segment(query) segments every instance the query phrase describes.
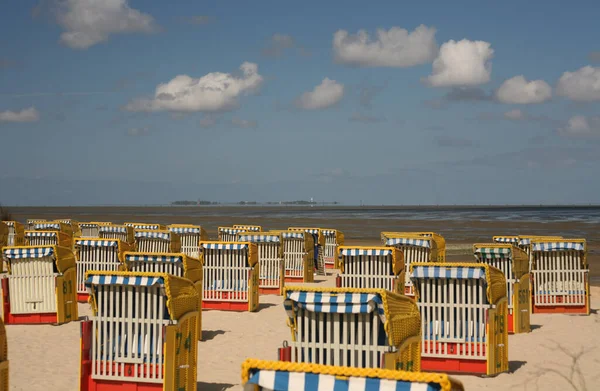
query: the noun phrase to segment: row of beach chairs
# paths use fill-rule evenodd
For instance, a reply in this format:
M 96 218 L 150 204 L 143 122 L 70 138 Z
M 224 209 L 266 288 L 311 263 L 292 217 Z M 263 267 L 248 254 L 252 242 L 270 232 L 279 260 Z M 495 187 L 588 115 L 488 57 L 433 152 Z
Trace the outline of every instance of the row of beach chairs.
M 505 237 L 494 237 L 494 243 L 474 245 L 475 263 L 446 263 L 444 238 L 434 233 L 382 233 L 383 247 L 355 247 L 336 244 L 331 268 L 323 264 L 322 269 L 340 268 L 336 288 L 312 288 L 292 286 L 297 282 L 313 282 L 312 276 L 320 272 L 314 252 L 323 250 L 321 229 L 306 228 L 264 232 L 260 226 L 228 227 L 224 230 L 239 230 L 225 241 L 210 242 L 200 234 L 198 240 L 188 243 L 198 257 L 172 251 L 181 248 L 181 237 L 159 235 L 168 227 L 147 224 L 128 227 L 125 239 L 101 237 L 103 231 L 114 235 L 118 226 L 98 224 L 98 238 L 81 238 L 73 237 L 76 228 L 64 229 L 62 221 L 55 230 L 71 236 L 71 247 L 55 245 L 4 248 L 3 252 L 10 273 L 2 280 L 5 323 L 63 323 L 77 318 L 77 301 L 88 297 L 96 316 L 82 325 L 82 389 L 93 390 L 102 382 L 137 382 L 163 385 L 173 379 L 195 379 L 195 348 L 170 350 L 169 335 L 193 341 L 202 339 L 201 309 L 256 311 L 261 294 L 282 294 L 293 341 L 279 350 L 280 362 L 263 364 L 286 374 L 301 372 L 298 366 L 286 366 L 285 362 L 312 363 L 340 368 L 385 368 L 394 370 L 460 372 L 494 375 L 508 370 L 508 332 L 528 332 L 530 312 L 590 313 L 585 240 L 541 237 L 519 237 L 517 242 L 508 242 Z M 34 291 L 39 287 L 38 296 L 49 300 L 20 300 L 37 311 L 27 314 L 11 305 L 15 294 Z M 268 383 L 259 383 L 261 368 L 248 369 L 248 383 L 269 390 Z M 303 255 L 294 259 L 303 273 L 295 279 L 285 273 L 292 263 L 291 254 Z M 33 228 L 47 229 L 56 222 L 34 222 Z M 520 239 L 529 239 L 527 251 L 518 247 Z M 72 286 L 85 286 L 85 293 L 74 290 Z M 81 277 L 76 277 L 76 269 L 86 269 Z M 54 300 L 54 313 L 46 313 Z M 178 389 L 189 389 L 181 382 Z M 337 231 L 336 240 L 344 237 Z

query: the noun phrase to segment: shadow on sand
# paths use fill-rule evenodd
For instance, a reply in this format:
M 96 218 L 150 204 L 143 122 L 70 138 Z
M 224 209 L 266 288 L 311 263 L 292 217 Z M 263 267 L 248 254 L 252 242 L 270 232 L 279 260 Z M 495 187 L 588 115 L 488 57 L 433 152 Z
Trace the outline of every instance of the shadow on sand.
M 197 390 L 200 391 L 221 391 L 229 389 L 234 386 L 233 384 L 223 383 L 212 383 L 198 382 L 197 385 Z
M 209 341 L 215 338 L 216 336 L 225 334 L 227 332 L 223 330 L 203 330 L 202 335 L 202 341 Z

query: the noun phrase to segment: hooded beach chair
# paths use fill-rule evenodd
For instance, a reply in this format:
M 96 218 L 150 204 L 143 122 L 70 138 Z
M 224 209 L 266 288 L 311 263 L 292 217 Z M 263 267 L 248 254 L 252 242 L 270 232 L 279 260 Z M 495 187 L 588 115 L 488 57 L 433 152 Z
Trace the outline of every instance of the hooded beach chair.
M 210 241 L 201 243 L 202 252 L 204 257 L 203 304 L 203 309 L 211 309 L 235 311 L 257 311 L 259 303 L 259 274 L 258 251 L 256 243 L 240 242 L 216 242 Z
M 218 227 L 218 241 L 223 242 L 235 242 L 238 234 L 246 232 L 246 230 L 241 228 L 227 227 Z
M 533 298 L 533 313 L 565 313 L 590 315 L 589 276 L 589 267 L 587 261 L 587 248 L 585 239 L 532 239 L 530 262 L 532 266 L 533 282 L 532 294 Z
M 339 268 L 338 261 L 338 248 L 344 245 L 345 241 L 344 235 L 341 231 L 333 229 L 322 229 L 321 231 L 325 239 L 325 244 L 323 252 L 324 254 L 324 264 L 326 269 Z
M 76 296 L 76 265 L 75 256 L 71 248 L 55 246 L 22 246 L 18 247 L 5 247 L 2 252 L 7 262 L 8 273 L 2 280 L 2 285 L 4 320 L 6 324 L 14 324 L 65 323 L 78 320 L 78 314 Z
M 71 219 L 57 219 L 53 222 L 58 222 L 66 224 L 70 226 L 72 231 L 72 235 L 75 239 L 81 237 L 81 232 L 78 221 Z
M 427 237 L 418 234 L 398 233 L 393 233 L 387 232 L 385 238 L 385 246 L 394 247 L 402 251 L 404 262 L 404 270 L 408 271 L 411 264 L 418 262 L 435 262 L 439 259 L 437 243 L 432 237 Z M 404 289 L 404 294 L 411 296 L 415 295 L 409 273 L 405 273 Z
M 435 247 L 436 251 L 433 258 L 430 260 L 433 262 L 445 262 L 446 255 L 446 251 L 445 238 L 441 235 L 434 232 L 414 231 L 409 231 L 405 232 L 381 232 L 381 239 L 383 244 L 386 245 L 387 240 L 390 238 L 415 235 L 430 238 L 435 242 Z
M 551 236 L 531 235 L 519 235 L 519 240 L 517 246 L 521 249 L 526 252 L 531 261 L 531 244 L 532 240 L 536 239 L 540 240 L 561 239 L 563 238 L 560 236 Z M 530 264 L 530 270 L 531 268 L 531 263 Z
M 99 230 L 100 226 L 109 226 L 113 224 L 110 222 L 79 222 L 79 226 L 81 233 L 81 238 L 99 238 Z
M 120 225 L 112 225 L 107 226 L 99 226 L 98 230 L 100 239 L 117 239 L 129 244 L 135 246 L 134 228 L 130 226 Z
M 515 246 L 518 246 L 519 240 L 519 236 L 517 235 L 504 235 L 502 236 L 493 236 L 492 241 L 495 243 L 507 244 L 511 244 Z
M 402 251 L 393 247 L 371 247 L 349 246 L 343 246 L 339 248 L 339 263 L 340 273 L 336 279 L 336 286 L 342 288 L 359 288 L 382 289 L 404 294 L 404 284 L 405 280 L 404 271 L 405 265 Z
M 81 322 L 80 391 L 136 390 L 141 391 L 162 390 L 193 391 L 197 390 L 197 352 L 198 292 L 190 280 L 163 273 L 115 272 L 101 272 L 89 271 L 86 277 L 86 285 L 89 290 L 92 313 L 91 320 Z
M 290 351 L 282 356 L 290 358 L 286 361 L 366 368 L 387 368 L 414 371 L 420 371 L 420 322 L 419 311 L 414 301 L 406 296 L 379 289 L 325 288 L 305 287 L 286 287 L 284 295 L 284 305 L 292 335 L 291 345 L 283 348 Z
M 56 231 L 64 233 L 74 238 L 75 236 L 73 231 L 73 227 L 69 224 L 63 222 L 57 221 L 50 221 L 52 222 L 47 222 L 35 223 L 33 226 L 33 230 L 38 231 Z
M 27 223 L 26 225 L 28 230 L 32 230 L 36 229 L 34 227 L 36 223 L 42 223 L 48 221 L 45 219 L 27 219 Z
M 164 253 L 177 253 L 181 252 L 181 242 L 179 234 L 166 230 L 145 230 L 139 229 L 134 232 L 137 251 L 141 252 Z
M 270 231 L 280 233 L 283 241 L 284 273 L 285 284 L 291 283 L 314 282 L 314 236 L 308 233 L 300 231 Z
M 96 239 L 89 238 L 85 239 L 75 239 L 75 247 L 77 263 L 77 300 L 80 302 L 87 302 L 89 297 L 85 282 L 86 273 L 90 270 L 99 271 L 116 271 L 120 270 L 124 259 L 124 253 L 133 250 L 134 246 L 117 239 Z
M 18 222 L 14 221 L 3 221 L 4 225 L 6 225 L 8 232 L 7 244 L 4 245 L 13 246 L 21 246 L 25 245 L 24 229 L 24 225 Z
M 257 245 L 259 269 L 260 273 L 259 278 L 259 293 L 270 295 L 282 295 L 285 281 L 284 276 L 283 241 L 280 233 L 260 232 L 256 233 L 246 233 L 238 234 L 237 241 L 254 243 Z
M 421 356 L 422 370 L 464 373 L 483 375 L 494 375 L 508 371 L 508 343 L 506 282 L 502 271 L 484 263 L 415 263 L 410 266 L 416 301 L 421 314 Z
M 243 232 L 262 232 L 263 230 L 261 226 L 257 225 L 246 225 L 236 224 L 232 226 L 235 229 L 240 229 L 245 231 Z
M 165 230 L 166 226 L 162 224 L 150 223 L 125 222 L 123 225 L 131 227 L 135 230 Z
M 315 273 L 318 275 L 325 275 L 325 271 L 324 250 L 326 241 L 321 229 L 319 228 L 295 227 L 289 227 L 288 230 L 294 232 L 305 232 L 310 234 L 313 236 L 314 248 L 314 263 Z
M 205 229 L 198 225 L 180 224 L 167 225 L 168 230 L 177 234 L 180 236 L 181 246 L 181 251 L 191 257 L 196 258 L 200 258 L 200 249 L 199 245 L 201 241 L 208 241 L 208 235 Z
M 38 246 L 55 245 L 59 246 L 73 249 L 74 242 L 73 241 L 73 237 L 66 233 L 58 231 L 30 231 L 28 230 L 24 232 L 24 235 L 27 245 L 32 246 Z
M 477 262 L 488 264 L 502 271 L 505 277 L 506 281 L 508 305 L 508 331 L 510 334 L 519 333 L 526 333 L 531 331 L 530 325 L 531 303 L 530 277 L 528 256 L 525 252 L 514 245 L 509 243 L 495 243 L 491 244 L 475 244 L 473 247 L 474 255 Z

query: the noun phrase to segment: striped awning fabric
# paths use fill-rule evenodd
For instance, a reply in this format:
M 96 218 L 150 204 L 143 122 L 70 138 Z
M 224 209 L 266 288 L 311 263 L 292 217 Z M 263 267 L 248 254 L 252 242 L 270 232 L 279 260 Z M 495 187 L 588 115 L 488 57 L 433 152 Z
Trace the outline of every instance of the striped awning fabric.
M 455 279 L 486 279 L 486 275 L 485 268 L 476 266 L 470 267 L 463 267 L 427 266 L 415 266 L 411 275 L 411 278 L 416 279 L 438 278 Z
M 59 220 L 56 221 L 66 224 L 71 224 L 72 222 L 72 220 L 70 219 L 63 219 Z
M 280 241 L 280 236 L 278 235 L 240 235 L 238 239 L 239 241 L 244 242 L 269 243 L 279 243 Z
M 520 238 L 518 242 L 518 245 L 524 246 L 525 245 L 530 245 L 531 243 L 531 238 Z
M 94 227 L 98 227 L 100 225 L 96 223 L 79 223 L 79 226 L 82 227 L 90 228 Z
M 485 254 L 502 255 L 506 255 L 511 254 L 511 249 L 509 248 L 504 248 L 484 247 L 479 247 L 475 249 L 475 253 L 478 254 Z
M 34 225 L 34 229 L 38 230 L 51 229 L 60 229 L 60 222 L 55 222 L 57 223 L 37 223 Z
M 119 233 L 127 233 L 127 227 L 107 226 L 99 226 L 99 232 Z
M 13 227 L 14 225 L 14 221 L 3 221 L 3 223 L 10 227 Z
M 388 238 L 386 241 L 386 245 L 389 246 L 403 245 L 410 246 L 420 247 L 431 248 L 431 240 L 424 239 L 404 238 Z
M 249 384 L 254 384 L 267 390 L 280 391 L 311 391 L 315 390 L 322 391 L 439 391 L 440 388 L 438 384 L 421 382 L 420 383 L 394 380 L 360 377 L 345 377 L 326 374 L 322 374 L 306 372 L 296 372 L 265 370 L 260 370 L 253 373 L 248 381 Z
M 236 229 L 237 229 L 248 232 L 260 232 L 260 227 L 255 226 L 237 225 L 233 228 Z
M 319 229 L 305 229 L 305 232 L 315 235 L 319 234 Z
M 117 285 L 140 286 L 153 286 L 159 284 L 164 286 L 164 279 L 161 277 L 145 277 L 139 276 L 131 277 L 127 276 L 95 275 L 89 275 L 85 283 L 85 285 L 89 287 L 93 285 Z
M 519 242 L 519 238 L 515 237 L 495 237 L 494 240 L 495 242 L 502 243 L 517 243 Z
M 29 231 L 25 232 L 25 234 L 26 237 L 55 237 L 57 236 L 57 232 L 55 231 Z
M 190 227 L 168 227 L 169 231 L 180 234 L 196 233 L 200 233 L 201 231 L 201 229 L 200 228 Z
M 118 241 L 114 240 L 76 240 L 76 245 L 91 247 L 118 247 L 119 243 Z
M 228 250 L 241 250 L 249 248 L 247 244 L 239 243 L 202 243 L 202 248 L 207 249 Z
M 4 248 L 4 256 L 8 259 L 13 259 L 36 258 L 40 258 L 52 255 L 54 251 L 53 247 L 49 246 L 50 247 L 41 247 L 19 248 Z
M 323 230 L 321 231 L 323 235 L 327 236 L 336 235 L 336 230 Z
M 387 256 L 392 254 L 392 249 L 361 249 L 345 248 L 340 251 L 342 256 Z
M 303 308 L 311 312 L 324 313 L 360 313 L 364 314 L 376 311 L 385 323 L 385 315 L 382 298 L 379 294 L 371 293 L 339 293 L 295 291 L 286 291 L 286 297 L 284 301 L 284 307 L 289 317 L 294 319 L 297 308 Z
M 537 252 L 546 251 L 566 251 L 570 250 L 579 251 L 584 251 L 585 249 L 584 243 L 578 242 L 539 242 L 534 244 L 532 250 Z
M 136 229 L 140 229 L 145 230 L 143 229 L 150 230 L 155 230 L 159 228 L 159 225 L 151 224 L 140 224 L 136 225 L 133 225 L 133 228 Z
M 222 232 L 230 234 L 236 234 L 242 232 L 246 232 L 246 230 L 237 228 L 219 228 L 219 231 Z
M 135 234 L 135 238 L 149 238 L 156 239 L 169 240 L 172 238 L 171 237 L 170 233 L 165 232 L 147 231 L 136 231 Z
M 183 257 L 176 255 L 156 255 L 150 254 L 138 255 L 126 254 L 126 260 L 131 262 L 135 261 L 146 262 L 157 262 L 174 263 L 183 262 Z
M 282 232 L 282 237 L 285 239 L 303 239 L 305 234 L 303 233 L 305 232 L 295 232 L 291 231 L 289 232 Z

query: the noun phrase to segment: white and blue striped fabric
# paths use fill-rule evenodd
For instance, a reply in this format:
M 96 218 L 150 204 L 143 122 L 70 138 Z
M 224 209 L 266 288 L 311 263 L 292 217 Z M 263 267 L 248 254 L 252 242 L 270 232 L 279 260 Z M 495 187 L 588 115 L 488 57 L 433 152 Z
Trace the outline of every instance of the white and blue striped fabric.
M 144 255 L 138 254 L 127 254 L 126 257 L 126 261 L 136 261 L 157 262 L 174 263 L 183 262 L 183 257 L 176 255 L 170 255 L 166 256 L 164 255 L 142 254 Z
M 519 238 L 515 237 L 497 237 L 493 239 L 495 240 L 493 241 L 500 243 L 510 243 L 514 244 L 519 242 Z
M 148 224 L 141 224 L 139 225 L 134 225 L 133 227 L 134 229 L 149 230 L 155 230 L 159 228 L 159 225 L 152 224 L 146 225 Z
M 180 234 L 195 233 L 200 233 L 201 231 L 201 229 L 196 227 L 168 227 L 169 231 Z
M 280 236 L 278 235 L 240 235 L 238 239 L 241 242 L 246 242 L 267 243 L 279 243 L 280 241 Z
M 431 240 L 425 239 L 403 238 L 389 238 L 385 241 L 387 246 L 403 245 L 419 247 L 431 248 Z
M 79 226 L 82 227 L 90 228 L 92 227 L 96 227 L 99 225 L 95 223 L 79 223 Z
M 202 247 L 205 249 L 229 250 L 240 250 L 247 249 L 249 245 L 242 243 L 202 243 Z
M 229 234 L 236 234 L 241 232 L 245 232 L 247 231 L 243 229 L 233 228 L 219 228 L 219 231 L 222 232 Z
M 450 279 L 486 279 L 486 275 L 485 268 L 474 265 L 471 267 L 462 267 L 464 266 L 457 267 L 435 266 L 415 266 L 411 275 L 411 279 L 443 278 Z
M 99 232 L 119 233 L 127 233 L 127 225 L 126 227 L 108 226 L 99 226 Z
M 125 276 L 106 275 L 89 275 L 85 283 L 86 287 L 91 287 L 93 285 L 117 285 L 140 286 L 145 286 L 164 285 L 164 279 L 161 277 Z
M 324 236 L 331 236 L 336 235 L 336 230 L 323 230 L 321 231 Z
M 512 251 L 510 248 L 506 248 L 484 247 L 478 247 L 474 250 L 476 254 L 482 254 L 503 255 L 510 255 Z
M 546 251 L 585 251 L 584 243 L 578 242 L 538 242 L 534 244 L 532 250 L 537 252 Z
M 60 223 L 37 223 L 34 225 L 34 229 L 36 230 L 55 229 L 60 229 Z
M 260 232 L 260 228 L 256 226 L 237 225 L 236 226 L 232 228 L 237 229 L 239 229 L 248 232 Z
M 149 238 L 166 240 L 170 240 L 172 238 L 171 237 L 170 233 L 165 232 L 149 231 L 136 231 L 134 235 L 136 239 L 137 238 Z
M 32 247 L 28 248 L 4 248 L 4 256 L 8 259 L 13 259 L 36 258 L 40 258 L 52 255 L 54 251 L 53 247 Z
M 364 314 L 376 311 L 385 323 L 385 313 L 381 296 L 375 293 L 341 293 L 300 291 L 286 291 L 286 297 L 284 301 L 284 308 L 291 319 L 295 318 L 294 311 L 298 308 L 303 308 L 311 312 L 324 313 L 360 313 Z
M 27 237 L 55 237 L 57 236 L 57 232 L 55 231 L 29 231 L 24 235 Z
M 303 232 L 297 232 L 291 231 L 289 232 L 282 232 L 282 237 L 285 239 L 304 239 L 305 235 L 305 233 Z
M 319 234 L 319 229 L 304 229 L 304 231 L 313 235 L 315 235 Z
M 345 248 L 340 250 L 340 254 L 343 256 L 388 256 L 392 254 L 392 249 L 367 249 L 349 248 Z
M 531 243 L 531 238 L 520 238 L 518 244 L 518 245 L 523 246 L 532 244 Z
M 439 391 L 441 388 L 439 384 L 433 383 L 421 383 L 374 378 L 356 377 L 344 377 L 326 374 L 318 374 L 307 372 L 296 372 L 265 370 L 259 370 L 252 373 L 248 382 L 250 384 L 254 384 L 264 389 L 276 391 L 400 391 Z
M 14 221 L 3 221 L 3 223 L 10 227 L 14 227 Z
M 76 240 L 76 245 L 84 246 L 89 247 L 118 247 L 119 243 L 118 241 L 114 240 Z

